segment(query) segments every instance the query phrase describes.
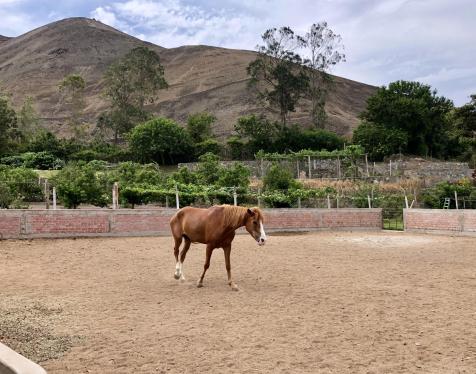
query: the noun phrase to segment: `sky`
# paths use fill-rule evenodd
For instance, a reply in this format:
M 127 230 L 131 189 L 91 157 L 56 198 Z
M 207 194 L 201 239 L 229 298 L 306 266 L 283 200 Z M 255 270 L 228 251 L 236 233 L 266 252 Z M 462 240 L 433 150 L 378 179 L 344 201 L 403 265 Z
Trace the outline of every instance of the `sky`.
M 470 94 L 476 94 L 476 0 L 255 0 L 121 0 L 113 1 L 97 0 L 89 1 L 67 0 L 0 0 L 0 35 L 17 36 L 39 26 L 64 18 L 77 16 L 93 18 L 144 40 L 169 48 L 184 45 L 202 44 L 232 48 L 253 50 L 261 41 L 261 36 L 266 29 L 273 27 L 290 26 L 297 34 L 304 34 L 314 22 L 326 21 L 334 32 L 341 35 L 347 60 L 333 68 L 331 73 L 361 82 L 381 86 L 397 80 L 415 80 L 432 86 L 438 93 L 451 99 L 458 105 L 468 102 Z

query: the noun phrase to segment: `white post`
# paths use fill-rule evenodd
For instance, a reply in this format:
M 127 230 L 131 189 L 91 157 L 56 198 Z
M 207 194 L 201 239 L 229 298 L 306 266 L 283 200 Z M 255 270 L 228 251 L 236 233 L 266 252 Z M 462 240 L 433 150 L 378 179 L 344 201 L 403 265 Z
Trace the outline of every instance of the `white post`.
M 338 168 L 337 166 L 338 172 L 338 178 L 341 178 L 341 166 L 340 159 L 339 155 L 337 159 L 338 161 Z
M 457 191 L 454 191 L 455 199 L 455 203 L 457 211 L 459 209 L 458 202 L 458 198 Z
M 301 199 L 302 198 L 298 197 L 298 207 L 300 210 L 301 206 Z
M 392 175 L 392 160 L 390 160 L 389 163 L 389 171 L 391 177 Z
M 116 199 L 115 192 L 116 194 L 115 187 L 115 186 L 113 186 L 112 191 L 112 209 L 116 210 Z
M 336 207 L 338 210 L 339 206 L 339 197 L 337 194 L 336 199 Z
M 308 156 L 308 178 L 310 179 L 312 178 L 311 171 L 311 158 L 312 157 Z
M 296 162 L 297 168 L 297 178 L 298 180 L 300 176 L 299 173 L 300 175 L 299 162 L 299 158 Z
M 233 191 L 233 193 L 234 205 L 237 206 L 237 196 L 236 189 L 234 186 Z
M 329 195 L 327 195 L 327 205 L 328 209 L 331 209 L 331 204 Z
M 369 195 L 367 196 L 368 200 L 368 208 L 371 209 L 371 199 Z
M 56 210 L 57 208 L 56 193 L 56 189 L 54 186 L 52 191 L 53 197 L 53 209 Z
M 367 154 L 365 154 L 365 158 L 366 168 L 367 177 L 369 177 L 370 176 L 369 171 L 368 161 Z
M 169 199 L 167 194 L 166 196 L 166 203 L 165 201 L 166 205 L 166 208 L 169 208 Z
M 405 204 L 407 210 L 409 207 L 408 199 L 406 193 L 404 197 L 405 199 Z
M 176 209 L 180 209 L 179 200 L 178 188 L 176 184 L 175 186 L 175 190 L 176 200 Z
M 261 205 L 261 201 L 260 197 L 261 193 L 261 189 L 259 187 L 258 190 L 258 198 L 257 196 L 258 201 L 257 202 L 259 208 Z

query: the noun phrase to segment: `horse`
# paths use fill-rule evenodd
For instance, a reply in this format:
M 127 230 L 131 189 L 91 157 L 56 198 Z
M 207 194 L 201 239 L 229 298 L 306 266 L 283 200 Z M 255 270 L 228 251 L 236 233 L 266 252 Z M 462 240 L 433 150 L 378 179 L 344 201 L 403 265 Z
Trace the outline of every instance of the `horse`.
M 175 243 L 174 252 L 176 263 L 174 278 L 184 280 L 183 265 L 186 256 L 192 242 L 206 244 L 206 258 L 203 272 L 197 283 L 197 287 L 203 287 L 203 280 L 206 272 L 210 265 L 210 260 L 214 249 L 219 248 L 223 248 L 228 279 L 228 284 L 233 291 L 238 291 L 238 287 L 233 281 L 231 277 L 231 266 L 230 262 L 231 244 L 235 236 L 236 229 L 244 226 L 248 232 L 256 241 L 259 246 L 265 245 L 266 239 L 263 223 L 264 217 L 262 211 L 258 208 L 247 208 L 238 206 L 224 205 L 217 205 L 206 209 L 191 207 L 185 207 L 176 212 L 170 221 L 170 226 Z M 179 250 L 183 239 L 184 245 L 180 253 L 180 260 L 179 257 Z

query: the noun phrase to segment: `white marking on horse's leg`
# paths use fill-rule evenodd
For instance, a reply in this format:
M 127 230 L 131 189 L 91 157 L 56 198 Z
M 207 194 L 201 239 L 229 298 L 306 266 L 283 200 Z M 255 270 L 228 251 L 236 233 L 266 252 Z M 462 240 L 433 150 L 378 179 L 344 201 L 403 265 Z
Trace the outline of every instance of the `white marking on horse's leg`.
M 175 279 L 179 279 L 181 276 L 181 265 L 179 261 L 178 263 L 177 261 L 176 266 L 174 277 Z
M 267 240 L 266 233 L 265 233 L 262 221 L 260 221 L 260 235 L 259 244 L 265 244 L 263 243 Z
M 183 264 L 184 263 L 180 262 L 180 279 L 181 281 L 185 281 L 185 279 L 183 271 Z

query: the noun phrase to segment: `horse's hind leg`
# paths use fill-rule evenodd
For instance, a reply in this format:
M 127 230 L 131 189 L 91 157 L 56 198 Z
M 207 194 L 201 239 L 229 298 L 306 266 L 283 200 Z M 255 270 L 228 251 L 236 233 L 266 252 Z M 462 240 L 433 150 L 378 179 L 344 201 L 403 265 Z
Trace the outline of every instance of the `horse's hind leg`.
M 174 235 L 175 244 L 174 247 L 174 254 L 176 262 L 176 267 L 174 277 L 175 279 L 179 279 L 181 275 L 181 269 L 179 261 L 179 252 L 180 246 L 182 242 L 182 238 L 180 235 L 178 238 Z
M 184 236 L 184 242 L 185 240 L 184 246 L 181 251 L 180 254 L 180 262 L 178 263 L 180 271 L 180 278 L 183 282 L 185 279 L 183 272 L 183 264 L 186 257 L 186 255 L 190 247 L 191 243 L 190 239 L 188 237 Z
M 207 245 L 206 252 L 206 260 L 204 265 L 204 269 L 202 274 L 200 278 L 197 283 L 197 287 L 203 287 L 203 281 L 205 274 L 208 269 L 210 265 L 210 261 L 212 253 L 214 248 L 210 245 Z

